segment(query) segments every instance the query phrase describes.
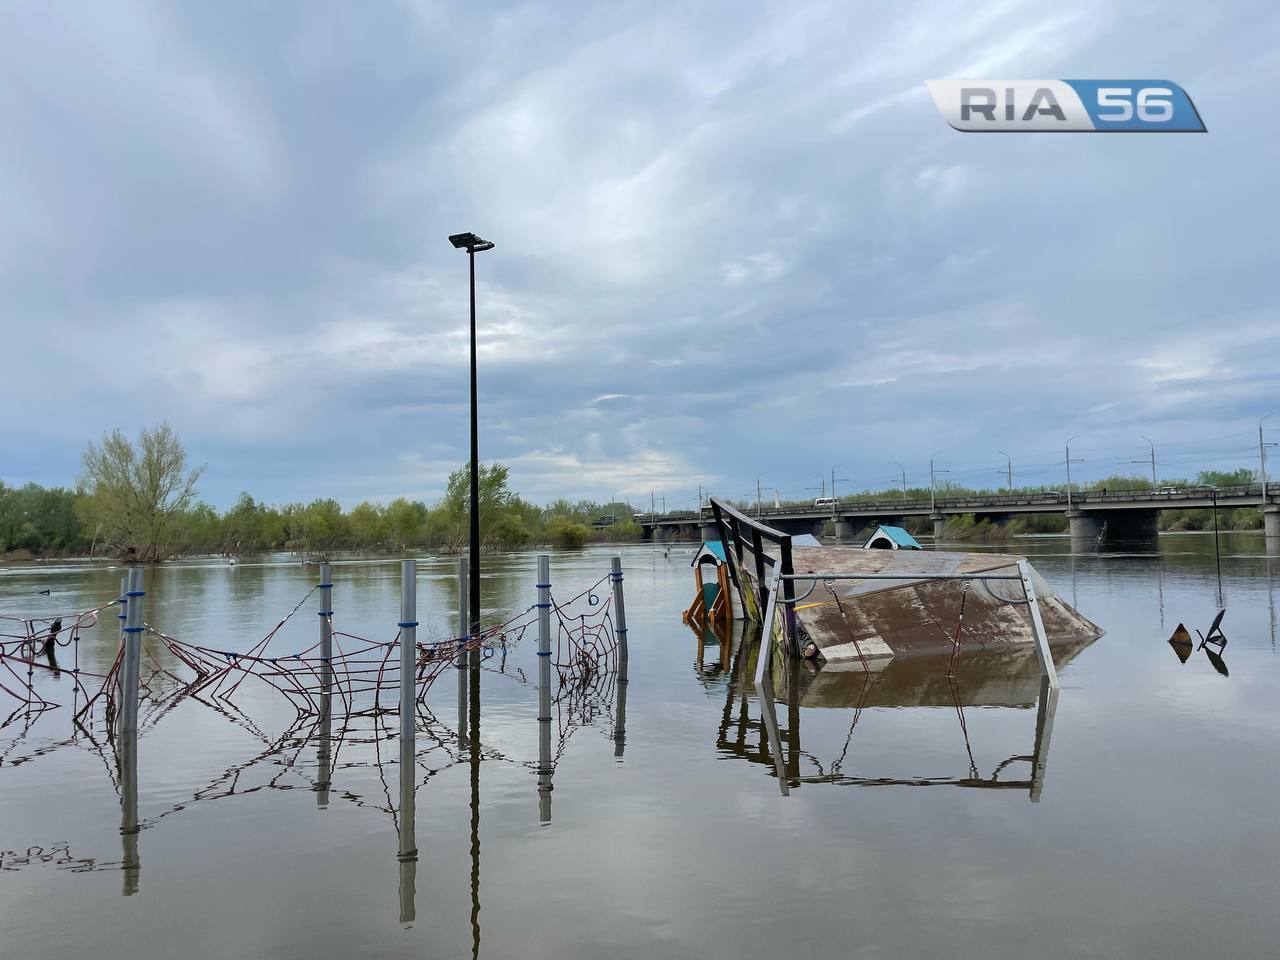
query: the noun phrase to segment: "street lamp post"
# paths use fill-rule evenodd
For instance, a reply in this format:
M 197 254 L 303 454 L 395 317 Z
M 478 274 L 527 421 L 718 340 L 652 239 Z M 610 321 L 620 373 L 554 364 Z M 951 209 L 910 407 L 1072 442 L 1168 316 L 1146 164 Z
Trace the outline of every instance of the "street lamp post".
M 932 517 L 936 512 L 936 495 L 935 491 L 936 487 L 936 473 L 947 473 L 951 472 L 947 470 L 935 471 L 934 461 L 934 457 L 944 451 L 940 450 L 930 455 L 930 512 Z
M 1263 417 L 1259 422 L 1259 443 L 1261 486 L 1261 502 L 1264 507 L 1267 503 L 1267 488 L 1268 482 L 1266 470 L 1266 463 L 1265 448 L 1267 444 L 1264 441 L 1263 425 L 1267 419 L 1276 415 L 1274 412 Z
M 1067 512 L 1069 517 L 1072 510 L 1072 485 L 1070 472 L 1070 468 L 1072 461 L 1070 454 L 1070 442 L 1080 437 L 1076 435 L 1066 441 L 1066 470 L 1067 504 Z M 1084 462 L 1081 459 L 1073 462 Z
M 1005 451 L 996 451 L 1006 456 L 1007 464 L 1007 469 L 1006 473 L 1007 485 L 1006 489 L 1012 492 L 1013 488 L 1011 457 Z
M 903 500 L 907 500 L 907 480 L 905 470 L 905 466 L 898 462 L 894 463 L 899 466 L 901 473 L 901 479 L 903 494 Z
M 475 253 L 493 249 L 494 243 L 483 240 L 474 233 L 462 233 L 448 237 L 454 248 L 466 250 L 469 258 L 470 300 L 470 510 L 469 611 L 468 636 L 472 638 L 478 637 L 480 632 L 480 543 L 478 459 L 478 420 L 476 338 Z M 479 652 L 473 645 L 470 664 L 473 669 L 478 669 L 480 664 Z
M 837 516 L 838 497 L 836 491 L 837 478 L 836 475 L 836 466 L 841 466 L 838 464 L 831 469 L 831 495 L 833 500 L 832 509 L 832 517 L 834 520 Z M 850 478 L 839 478 L 840 482 L 850 482 Z
M 1156 458 L 1154 444 L 1150 439 L 1144 436 L 1139 437 L 1150 445 L 1150 456 L 1149 460 L 1151 468 L 1152 480 L 1153 488 L 1158 484 L 1157 477 Z M 1146 463 L 1146 460 L 1132 460 L 1131 463 Z

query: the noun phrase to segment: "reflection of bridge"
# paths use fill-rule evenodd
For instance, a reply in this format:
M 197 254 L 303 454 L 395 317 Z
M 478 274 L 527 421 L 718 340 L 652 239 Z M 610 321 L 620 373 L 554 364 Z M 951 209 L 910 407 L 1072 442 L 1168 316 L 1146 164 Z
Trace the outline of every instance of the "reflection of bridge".
M 1269 552 L 1280 552 L 1280 501 L 1269 487 L 1265 505 L 1260 485 L 1222 488 L 1192 487 L 1169 490 L 1095 491 L 1072 492 L 1069 504 L 1065 493 L 974 496 L 919 499 L 866 500 L 846 497 L 837 505 L 803 505 L 761 509 L 758 516 L 771 526 L 786 533 L 823 535 L 831 524 L 841 542 L 852 542 L 863 529 L 877 523 L 901 524 L 908 517 L 931 517 L 935 536 L 941 538 L 947 518 L 968 513 L 1000 524 L 1021 514 L 1062 513 L 1068 518 L 1072 539 L 1082 544 L 1120 542 L 1155 542 L 1158 512 L 1168 509 L 1262 507 Z M 694 540 L 714 535 L 710 509 L 638 517 L 647 538 Z

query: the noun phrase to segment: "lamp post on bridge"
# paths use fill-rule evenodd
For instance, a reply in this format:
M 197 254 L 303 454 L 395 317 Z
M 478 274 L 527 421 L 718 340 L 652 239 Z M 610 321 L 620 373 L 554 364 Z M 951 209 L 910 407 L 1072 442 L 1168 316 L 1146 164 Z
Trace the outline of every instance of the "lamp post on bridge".
M 1264 440 L 1263 425 L 1267 419 L 1277 414 L 1271 413 L 1260 419 L 1258 428 L 1259 434 L 1260 471 L 1261 487 L 1261 501 L 1263 506 L 1266 506 L 1268 497 L 1267 490 L 1268 480 L 1266 470 L 1266 458 L 1265 449 L 1268 444 Z
M 930 511 L 931 515 L 936 514 L 936 474 L 941 473 L 949 473 L 949 470 L 935 470 L 934 459 L 937 455 L 945 451 L 939 450 L 930 455 Z
M 1013 481 L 1011 461 L 1011 457 L 1005 451 L 996 451 L 1006 456 L 1007 464 L 1006 476 L 1007 482 L 1006 490 L 1013 491 Z
M 1069 518 L 1072 511 L 1072 484 L 1071 480 L 1070 467 L 1073 462 L 1084 462 L 1082 459 L 1073 461 L 1070 455 L 1070 443 L 1080 436 L 1076 435 L 1066 441 L 1066 473 L 1067 513 Z
M 907 480 L 905 470 L 905 466 L 899 462 L 895 462 L 895 465 L 899 466 L 901 474 L 901 480 L 904 502 L 907 498 Z
M 831 474 L 831 496 L 833 500 L 832 507 L 832 516 L 833 520 L 837 518 L 837 511 L 839 500 L 836 491 L 837 478 L 836 475 L 836 468 L 842 464 L 837 464 L 832 467 Z M 840 482 L 851 482 L 849 478 L 839 478 Z
M 1151 468 L 1152 480 L 1153 488 L 1158 484 L 1157 478 L 1156 457 L 1154 443 L 1148 438 L 1144 436 L 1139 437 L 1150 445 L 1150 456 L 1149 460 Z M 1131 460 L 1130 463 L 1146 463 L 1148 460 Z
M 476 337 L 475 254 L 495 248 L 493 244 L 469 232 L 449 236 L 449 240 L 456 249 L 465 249 L 468 255 L 470 282 L 470 545 L 469 568 L 469 621 L 467 631 L 469 637 L 478 637 L 480 630 L 480 542 L 478 460 L 478 423 Z M 471 667 L 479 669 L 479 652 L 474 650 L 471 660 Z

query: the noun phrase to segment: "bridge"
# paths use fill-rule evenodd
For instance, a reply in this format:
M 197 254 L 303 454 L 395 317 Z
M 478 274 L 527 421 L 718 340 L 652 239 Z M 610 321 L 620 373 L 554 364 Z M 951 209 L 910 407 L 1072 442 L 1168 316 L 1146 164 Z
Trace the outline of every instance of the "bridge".
M 1154 544 L 1161 510 L 1251 507 L 1262 509 L 1268 553 L 1280 553 L 1280 490 L 1269 484 L 1265 503 L 1260 484 L 1223 488 L 1196 487 L 1119 491 L 1071 491 L 1070 500 L 1064 492 L 1023 494 L 876 500 L 848 497 L 835 504 L 769 507 L 758 510 L 760 520 L 786 533 L 822 536 L 832 533 L 841 543 L 853 543 L 868 526 L 883 523 L 902 525 L 907 517 L 931 517 L 935 539 L 942 538 L 947 517 L 969 514 L 1001 524 L 1021 514 L 1060 513 L 1066 515 L 1074 546 Z M 703 540 L 714 535 L 710 507 L 701 510 L 635 516 L 648 539 Z

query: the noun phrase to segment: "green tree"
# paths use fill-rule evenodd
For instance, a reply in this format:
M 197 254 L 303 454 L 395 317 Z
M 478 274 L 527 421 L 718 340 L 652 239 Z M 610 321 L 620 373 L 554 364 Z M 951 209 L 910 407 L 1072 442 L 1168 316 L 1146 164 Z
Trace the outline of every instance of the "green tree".
M 192 504 L 203 468 L 187 470 L 187 455 L 176 433 L 166 421 L 157 426 L 143 429 L 135 446 L 117 429 L 103 436 L 101 444 L 89 443 L 83 456 L 84 474 L 81 482 L 85 495 L 81 503 L 81 514 L 87 528 L 99 530 L 119 549 L 132 549 L 140 560 L 154 562 L 162 560 L 172 548 L 182 515 Z
M 347 521 L 352 545 L 361 548 L 371 548 L 381 546 L 388 538 L 389 527 L 384 509 L 377 505 L 364 501 L 351 510 L 347 517 Z

